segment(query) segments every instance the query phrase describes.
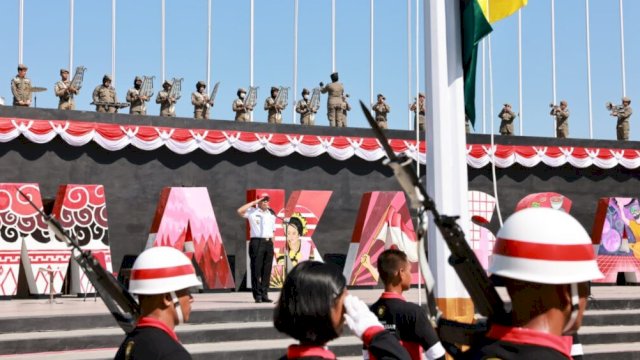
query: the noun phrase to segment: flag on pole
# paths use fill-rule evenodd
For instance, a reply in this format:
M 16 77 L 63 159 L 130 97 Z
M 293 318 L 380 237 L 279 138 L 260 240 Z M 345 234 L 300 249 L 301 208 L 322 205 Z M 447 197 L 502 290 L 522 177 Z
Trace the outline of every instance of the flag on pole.
M 477 46 L 481 39 L 491 32 L 492 28 L 490 24 L 505 18 L 511 15 L 519 9 L 527 4 L 527 0 L 463 0 L 461 8 L 462 24 L 462 55 L 464 75 L 464 83 L 465 113 L 471 123 L 475 126 L 475 86 L 477 55 Z
M 494 23 L 507 17 L 511 15 L 517 11 L 521 8 L 527 5 L 528 0 L 478 0 L 483 12 L 486 16 L 490 23 Z

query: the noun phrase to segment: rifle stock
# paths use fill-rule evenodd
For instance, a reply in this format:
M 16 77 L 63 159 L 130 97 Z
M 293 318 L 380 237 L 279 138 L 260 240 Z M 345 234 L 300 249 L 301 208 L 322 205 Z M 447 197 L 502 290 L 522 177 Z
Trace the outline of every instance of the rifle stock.
M 135 328 L 137 320 L 140 314 L 140 309 L 136 300 L 112 274 L 108 272 L 90 252 L 82 249 L 79 245 L 77 240 L 64 230 L 60 223 L 52 216 L 46 214 L 35 205 L 20 189 L 16 188 L 22 197 L 27 200 L 32 207 L 44 218 L 49 229 L 56 237 L 72 248 L 72 256 L 83 270 L 118 324 L 126 333 L 130 333 Z

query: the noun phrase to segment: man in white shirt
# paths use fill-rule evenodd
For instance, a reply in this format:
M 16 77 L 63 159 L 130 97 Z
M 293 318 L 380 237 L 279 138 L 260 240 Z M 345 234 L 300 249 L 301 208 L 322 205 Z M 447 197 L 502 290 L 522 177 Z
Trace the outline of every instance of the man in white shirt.
M 240 207 L 237 212 L 240 216 L 248 220 L 250 228 L 250 238 L 249 251 L 252 289 L 254 299 L 256 303 L 265 302 L 272 302 L 268 297 L 269 282 L 271 274 L 274 251 L 273 241 L 275 228 L 276 218 L 275 214 L 269 206 L 269 195 L 263 192 L 257 199 Z

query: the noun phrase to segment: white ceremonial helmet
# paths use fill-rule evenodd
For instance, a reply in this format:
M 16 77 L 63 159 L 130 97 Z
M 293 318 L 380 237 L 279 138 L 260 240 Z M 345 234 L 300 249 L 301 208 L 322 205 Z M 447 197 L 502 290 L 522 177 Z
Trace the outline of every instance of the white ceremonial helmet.
M 134 294 L 152 295 L 169 293 L 192 287 L 201 286 L 201 282 L 197 279 L 194 268 L 189 258 L 182 252 L 172 247 L 162 246 L 157 247 L 153 247 L 142 252 L 135 261 L 131 273 L 129 291 Z
M 547 208 L 528 208 L 515 213 L 507 219 L 498 233 L 489 267 L 489 272 L 503 277 L 544 284 L 568 284 L 584 282 L 604 277 L 598 267 L 590 237 L 578 221 L 563 211 Z

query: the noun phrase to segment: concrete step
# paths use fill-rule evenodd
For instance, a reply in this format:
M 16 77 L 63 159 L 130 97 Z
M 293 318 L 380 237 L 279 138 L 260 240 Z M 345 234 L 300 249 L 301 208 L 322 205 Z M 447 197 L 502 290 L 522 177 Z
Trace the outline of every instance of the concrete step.
M 583 344 L 599 344 L 622 343 L 640 342 L 640 325 L 610 325 L 606 326 L 585 326 L 580 328 L 578 333 L 580 340 Z
M 609 360 L 613 359 L 620 360 L 635 360 L 640 359 L 640 342 L 633 342 L 631 343 L 616 343 L 604 344 L 584 345 L 585 360 Z
M 592 326 L 615 325 L 631 325 L 640 324 L 640 309 L 618 309 L 614 310 L 586 310 L 584 316 L 582 326 Z

